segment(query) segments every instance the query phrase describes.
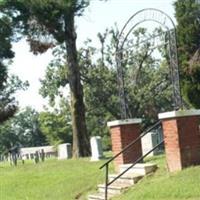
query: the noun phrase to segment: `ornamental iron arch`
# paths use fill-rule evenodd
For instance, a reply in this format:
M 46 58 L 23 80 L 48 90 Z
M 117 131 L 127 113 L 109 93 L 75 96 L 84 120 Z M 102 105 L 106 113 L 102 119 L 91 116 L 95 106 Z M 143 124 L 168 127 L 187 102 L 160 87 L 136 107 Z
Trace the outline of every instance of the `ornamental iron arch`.
M 176 27 L 171 17 L 164 12 L 158 9 L 152 8 L 146 8 L 148 9 L 143 9 L 137 12 L 128 19 L 118 36 L 118 42 L 116 48 L 116 62 L 118 79 L 119 89 L 120 102 L 121 118 L 124 119 L 130 117 L 128 113 L 128 105 L 126 101 L 126 97 L 124 85 L 123 58 L 124 60 L 123 50 L 124 52 L 124 46 L 127 41 L 131 43 L 128 37 L 133 31 L 137 26 L 144 22 L 151 21 L 155 22 L 159 24 L 165 29 L 165 33 L 167 34 L 168 42 L 169 65 L 173 92 L 173 106 L 175 110 L 183 107 L 182 102 L 180 87 L 179 76 L 179 65 L 178 61 L 177 42 Z

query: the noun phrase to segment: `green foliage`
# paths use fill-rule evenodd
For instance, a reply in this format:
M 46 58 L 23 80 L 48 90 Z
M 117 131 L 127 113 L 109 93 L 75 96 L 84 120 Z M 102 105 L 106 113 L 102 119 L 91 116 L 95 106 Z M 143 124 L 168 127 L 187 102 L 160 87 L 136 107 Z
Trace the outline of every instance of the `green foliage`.
M 42 133 L 39 126 L 39 122 L 38 120 L 39 114 L 34 110 L 28 107 L 25 110 L 18 113 L 12 118 L 9 120 L 3 123 L 0 127 L 0 153 L 6 153 L 11 147 L 18 146 L 26 147 L 37 146 L 41 146 L 47 144 L 45 136 Z
M 14 56 L 14 53 L 11 48 L 12 48 L 11 42 L 14 40 L 14 34 L 13 30 L 11 26 L 11 21 L 9 17 L 1 13 L 0 18 L 0 122 L 3 122 L 9 118 L 13 116 L 17 109 L 17 104 L 15 99 L 13 95 L 16 91 L 21 89 L 25 90 L 27 88 L 28 84 L 29 83 L 20 81 L 18 77 L 11 75 L 8 74 L 8 70 L 7 68 L 9 64 L 9 63 Z
M 4 63 L 5 60 L 10 59 L 14 57 L 14 52 L 10 49 L 12 48 L 11 43 L 13 33 L 10 25 L 10 21 L 8 17 L 4 16 L 3 15 L 0 19 L 0 55 L 0 89 L 2 89 L 7 78 L 7 70 L 6 63 Z
M 40 126 L 41 130 L 45 135 L 46 136 L 49 143 L 53 145 L 57 145 L 57 144 L 66 142 L 71 143 L 72 141 L 72 136 L 71 121 L 71 117 L 69 107 L 66 107 L 66 102 L 64 103 L 65 107 L 61 107 L 63 108 L 62 111 L 57 111 L 59 110 L 52 112 L 47 111 L 45 112 L 41 112 L 39 118 Z
M 0 122 L 3 122 L 13 116 L 14 114 L 17 110 L 17 104 L 16 100 L 14 96 L 15 92 L 19 90 L 26 90 L 28 86 L 29 85 L 27 81 L 26 82 L 22 82 L 17 76 L 12 75 L 7 77 L 5 82 L 4 82 L 2 87 L 0 91 Z
M 200 98 L 199 94 L 200 82 L 199 74 L 200 64 L 200 53 L 199 55 L 200 47 L 200 4 L 195 0 L 188 0 L 184 1 L 178 0 L 175 3 L 176 17 L 178 24 L 177 28 L 178 38 L 178 47 L 180 59 L 179 58 L 182 81 L 183 94 L 185 98 L 190 105 L 197 108 L 200 108 L 200 104 L 198 100 Z
M 66 58 L 65 53 L 65 49 L 63 46 L 59 46 L 59 47 L 54 49 L 53 54 L 55 58 L 51 61 L 47 67 L 46 72 L 44 79 L 40 80 L 42 85 L 39 92 L 44 98 L 48 97 L 49 99 L 49 103 L 52 107 L 53 106 L 55 105 L 55 101 L 57 96 L 61 96 L 62 98 L 62 92 L 64 88 L 68 82 L 67 74 L 67 70 L 65 62 Z
M 17 136 L 8 121 L 6 123 L 5 121 L 3 125 L 0 125 L 0 154 L 4 154 L 8 153 L 8 150 L 12 147 L 17 146 L 19 141 Z
M 81 67 L 81 78 L 83 83 L 85 98 L 87 129 L 90 136 L 100 135 L 103 139 L 103 143 L 104 149 L 110 149 L 110 137 L 106 122 L 120 118 L 119 94 L 118 86 L 117 73 L 114 67 L 115 61 L 113 56 L 115 51 L 117 30 L 111 29 L 113 30 L 106 30 L 105 34 L 99 35 L 101 46 L 100 53 L 99 55 L 99 50 L 92 46 L 92 44 L 90 40 L 85 41 L 84 48 L 79 49 L 79 64 Z M 124 62 L 125 83 L 125 87 L 129 109 L 129 113 L 131 117 L 142 117 L 145 121 L 145 126 L 153 123 L 157 118 L 158 113 L 172 108 L 172 90 L 169 75 L 170 73 L 169 68 L 165 59 L 161 60 L 154 57 L 149 42 L 139 45 L 139 41 L 143 41 L 151 36 L 143 29 L 138 29 L 133 36 L 137 42 L 134 49 L 127 48 L 126 55 L 127 55 L 125 64 Z M 55 57 L 51 64 L 47 69 L 45 78 L 42 82 L 41 92 L 44 97 L 49 97 L 51 103 L 60 96 L 65 95 L 62 93 L 63 87 L 67 87 L 68 81 L 64 76 L 65 72 L 64 56 L 62 47 L 54 52 Z M 164 55 L 164 51 L 161 47 L 160 49 Z M 156 30 L 154 34 L 156 35 L 159 30 Z M 65 113 L 66 117 L 69 113 Z
M 19 137 L 20 145 L 25 146 L 23 147 L 40 146 L 47 144 L 45 136 L 43 134 L 40 129 L 39 124 L 39 113 L 33 109 L 29 107 L 28 107 L 23 111 L 18 113 L 15 118 L 14 118 L 12 123 L 14 124 L 15 132 L 18 137 Z
M 147 38 L 153 37 L 159 33 L 162 33 L 162 30 L 158 29 L 154 30 L 154 32 L 149 34 L 144 28 L 140 28 L 134 32 L 132 37 L 134 37 L 136 41 L 133 49 L 128 49 L 124 54 L 126 55 L 125 60 L 124 66 L 125 91 L 127 95 L 127 99 L 129 110 L 129 116 L 134 117 L 142 117 L 145 121 L 145 125 L 148 125 L 154 122 L 157 118 L 157 114 L 164 111 L 168 110 L 172 108 L 172 89 L 170 79 L 170 71 L 165 55 L 165 48 L 163 47 L 158 48 L 157 52 L 155 53 L 154 45 L 152 40 L 147 40 Z M 165 57 L 163 59 L 158 56 L 159 52 Z M 161 40 L 164 38 L 160 38 Z
M 118 99 L 118 94 L 117 81 L 116 70 L 112 67 L 110 63 L 113 58 L 107 53 L 108 49 L 105 49 L 106 40 L 108 35 L 107 32 L 104 36 L 100 37 L 100 41 L 102 45 L 100 58 L 94 63 L 93 60 L 97 55 L 98 49 L 91 46 L 91 41 L 86 41 L 84 48 L 81 48 L 79 52 L 79 60 L 81 68 L 81 75 L 83 82 L 85 98 L 86 112 L 86 119 L 88 132 L 90 136 L 96 136 L 98 135 L 102 137 L 103 149 L 107 150 L 111 148 L 111 144 L 109 131 L 107 127 L 107 122 L 113 119 L 119 119 L 120 117 Z M 109 50 L 110 50 L 111 46 L 108 46 Z
M 175 4 L 176 13 L 176 17 L 178 24 L 177 28 L 178 34 L 179 49 L 181 54 L 182 58 L 184 58 L 188 61 L 195 52 L 199 47 L 199 42 L 200 32 L 199 34 L 200 26 L 200 7 L 199 2 L 198 4 L 196 0 L 188 0 L 184 1 L 178 0 Z M 181 63 L 183 62 L 181 58 Z
M 10 25 L 10 21 L 6 16 L 5 18 L 4 16 L 0 18 L 0 45 L 1 43 L 0 50 L 0 60 L 2 63 L 2 59 L 9 59 L 14 57 L 14 54 L 11 49 L 12 48 L 11 43 L 12 36 L 13 34 L 12 29 Z
M 8 78 L 7 63 L 4 61 L 8 61 L 6 60 L 13 58 L 14 54 L 11 49 L 11 44 L 12 30 L 10 26 L 10 22 L 8 18 L 4 16 L 3 15 L 0 19 L 0 66 L 0 122 L 3 122 L 14 114 L 16 110 L 16 106 L 14 105 L 13 104 L 13 99 L 12 101 L 11 99 L 11 94 L 9 91 L 7 94 L 7 90 L 10 89 L 8 85 L 7 84 Z M 11 100 L 12 102 L 12 104 L 11 105 Z
M 66 35 L 65 31 L 66 21 L 70 23 L 69 17 L 76 15 L 80 16 L 83 12 L 85 7 L 87 7 L 89 3 L 87 0 L 66 0 L 68 1 L 60 0 L 25 0 L 4 0 L 0 5 L 0 12 L 9 17 L 12 23 L 12 26 L 16 32 L 22 36 L 26 35 L 32 52 L 36 54 L 44 52 L 58 44 L 62 44 L 65 40 Z
M 65 56 L 67 60 L 67 73 L 64 77 L 68 76 L 72 100 L 71 101 L 71 105 L 73 136 L 73 152 L 75 157 L 84 156 L 88 155 L 90 151 L 89 148 L 89 140 L 86 128 L 82 86 L 80 78 L 80 72 L 77 60 L 76 37 L 75 25 L 74 20 L 75 16 L 81 16 L 85 8 L 89 5 L 89 0 L 28 0 L 4 0 L 0 5 L 0 12 L 9 18 L 12 23 L 13 30 L 20 36 L 26 36 L 28 42 L 29 42 L 31 51 L 35 54 L 46 52 L 49 48 L 54 48 L 55 46 L 64 44 L 66 47 L 65 52 Z M 50 85 L 54 87 L 54 83 Z

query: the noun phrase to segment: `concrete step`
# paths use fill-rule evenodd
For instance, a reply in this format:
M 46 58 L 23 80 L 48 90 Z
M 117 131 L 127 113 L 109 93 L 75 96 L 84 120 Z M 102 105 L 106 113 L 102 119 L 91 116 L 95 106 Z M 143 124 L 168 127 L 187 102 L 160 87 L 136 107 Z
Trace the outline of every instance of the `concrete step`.
M 115 181 L 115 182 L 108 186 L 108 199 L 112 198 L 113 196 L 121 194 L 123 191 L 135 184 L 144 176 L 147 174 L 153 173 L 157 168 L 157 166 L 156 164 L 148 163 L 141 163 L 137 164 L 133 167 L 121 177 Z M 98 191 L 100 191 L 96 194 L 93 194 L 88 196 L 88 200 L 105 200 L 105 186 L 104 184 L 100 184 L 99 186 L 98 184 Z M 120 173 L 122 172 L 131 166 L 131 164 L 125 164 L 120 166 Z M 113 180 L 114 178 L 118 176 L 118 174 L 112 174 L 110 175 L 109 176 L 109 181 Z
M 105 193 L 100 192 L 98 193 L 89 195 L 88 198 L 88 200 L 105 200 Z M 108 199 L 112 198 L 114 195 L 115 194 L 108 194 Z
M 139 174 L 125 174 L 123 175 L 114 182 L 115 184 L 119 184 L 117 183 L 122 184 L 133 185 L 137 183 L 142 177 L 143 179 L 143 175 Z M 109 181 L 111 181 L 117 177 L 119 175 L 117 174 L 112 174 L 110 175 L 109 176 Z
M 139 163 L 137 164 L 130 169 L 124 174 L 139 174 L 144 176 L 145 175 L 149 174 L 153 172 L 157 169 L 157 165 L 152 163 Z M 122 164 L 124 165 L 120 165 L 119 169 L 120 173 L 122 172 L 131 166 L 133 164 Z
M 115 195 L 123 193 L 121 192 L 123 191 L 132 185 L 130 184 L 114 183 L 108 186 L 108 194 L 111 195 Z M 105 184 L 101 184 L 99 185 L 98 186 L 98 190 L 100 193 L 104 193 L 105 191 Z

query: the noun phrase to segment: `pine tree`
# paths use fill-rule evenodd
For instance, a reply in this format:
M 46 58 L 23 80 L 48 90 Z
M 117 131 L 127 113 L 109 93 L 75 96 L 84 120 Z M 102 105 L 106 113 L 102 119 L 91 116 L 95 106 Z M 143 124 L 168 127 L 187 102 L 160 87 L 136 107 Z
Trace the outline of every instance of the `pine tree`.
M 75 16 L 81 16 L 84 10 L 84 8 L 88 6 L 88 0 L 3 0 L 0 7 L 1 14 L 6 15 L 12 22 L 13 28 L 17 33 L 18 35 L 26 36 L 28 42 L 33 53 L 37 54 L 39 53 L 43 53 L 49 49 L 59 45 L 64 44 L 66 49 L 67 65 L 66 63 L 67 71 L 66 76 L 69 82 L 71 97 L 72 128 L 73 130 L 73 156 L 76 157 L 88 156 L 90 152 L 89 144 L 89 140 L 86 127 L 85 116 L 85 109 L 83 99 L 83 89 L 80 78 L 80 69 L 77 58 L 76 39 L 77 37 L 75 27 Z
M 5 60 L 10 59 L 14 57 L 14 54 L 11 49 L 11 45 L 12 29 L 11 30 L 9 19 L 6 17 L 2 17 L 0 20 L 0 123 L 4 122 L 6 120 L 12 116 L 13 116 L 16 110 L 16 106 L 13 103 L 13 99 L 10 98 L 10 94 L 7 91 L 7 81 L 8 77 L 7 66 L 5 62 Z
M 196 0 L 176 0 L 175 5 L 176 17 L 178 25 L 177 27 L 178 39 L 179 61 L 180 65 L 181 75 L 183 94 L 188 103 L 197 108 L 200 108 L 200 100 L 199 102 L 200 96 L 200 2 Z

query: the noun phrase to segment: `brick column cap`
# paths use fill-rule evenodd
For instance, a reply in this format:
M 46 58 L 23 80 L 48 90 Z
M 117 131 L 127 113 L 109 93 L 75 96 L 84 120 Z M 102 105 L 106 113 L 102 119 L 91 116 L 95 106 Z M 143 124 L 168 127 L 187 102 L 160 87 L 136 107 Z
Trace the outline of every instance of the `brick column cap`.
M 110 127 L 123 125 L 134 124 L 139 124 L 143 121 L 142 120 L 141 118 L 132 118 L 134 119 L 130 119 L 118 120 L 107 122 L 107 126 Z
M 174 118 L 183 117 L 192 116 L 196 116 L 200 115 L 200 110 L 192 109 L 190 110 L 183 110 L 175 111 L 160 113 L 158 114 L 158 118 L 161 119 L 167 119 Z

